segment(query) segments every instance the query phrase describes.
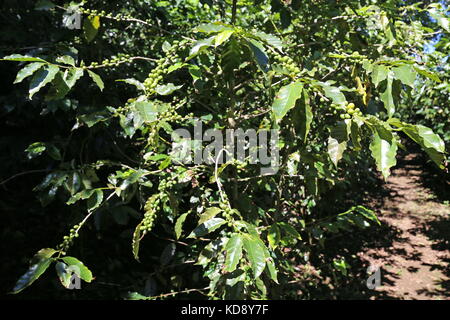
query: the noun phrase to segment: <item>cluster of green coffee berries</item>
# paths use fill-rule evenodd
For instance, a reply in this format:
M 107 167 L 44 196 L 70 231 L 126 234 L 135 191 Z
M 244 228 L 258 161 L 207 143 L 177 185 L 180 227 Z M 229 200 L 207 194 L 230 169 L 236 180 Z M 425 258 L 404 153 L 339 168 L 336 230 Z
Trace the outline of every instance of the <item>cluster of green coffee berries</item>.
M 162 180 L 161 181 L 159 185 L 159 190 L 161 191 L 165 191 L 172 188 L 174 186 L 178 183 L 178 176 L 176 175 L 174 175 Z
M 74 239 L 75 238 L 79 236 L 78 232 L 80 225 L 74 225 L 70 230 L 69 236 L 65 236 L 63 237 L 63 241 L 62 243 L 58 245 L 58 249 L 59 249 L 64 252 L 68 251 L 68 250 L 73 243 Z
M 144 207 L 145 213 L 144 212 L 144 217 L 141 223 L 140 229 L 144 234 L 150 232 L 154 226 L 157 215 L 161 201 L 161 193 L 152 196 L 148 198 Z
M 292 58 L 288 56 L 281 56 L 277 51 L 274 55 L 274 59 L 286 69 L 291 77 L 295 77 L 301 72 L 300 68 L 296 65 Z
M 116 108 L 116 112 L 119 113 L 123 114 L 127 112 L 129 109 L 129 105 L 128 102 L 125 106 Z
M 136 100 L 135 98 L 131 98 L 129 99 L 128 99 L 124 106 L 122 106 L 115 108 L 115 114 L 116 116 L 123 115 L 127 115 L 132 109 L 133 104 Z
M 144 234 L 150 232 L 154 226 L 158 211 L 159 211 L 163 202 L 167 201 L 167 195 L 166 190 L 170 189 L 178 183 L 179 175 L 173 175 L 161 180 L 158 187 L 159 193 L 155 194 L 148 198 L 145 204 L 144 209 L 145 212 L 140 229 Z
M 104 10 L 100 11 L 93 9 L 89 9 L 79 8 L 79 11 L 84 14 L 86 14 L 92 17 L 95 16 L 116 20 L 118 21 L 129 20 L 133 19 L 133 17 L 129 15 L 119 14 L 113 15 L 110 13 L 106 13 Z
M 357 51 L 355 51 L 348 57 L 351 59 L 363 59 L 367 57 L 363 55 L 362 55 Z
M 238 212 L 235 209 L 231 208 L 228 198 L 226 194 L 223 195 L 223 200 L 220 202 L 219 207 L 222 211 L 223 212 L 222 214 L 226 221 L 228 226 L 230 227 L 234 227 L 234 220 L 233 216 Z
M 345 119 L 351 119 L 354 115 L 361 116 L 362 116 L 362 113 L 359 108 L 355 108 L 355 107 L 354 103 L 350 103 L 346 105 L 345 109 L 345 113 L 340 114 L 340 118 L 344 120 Z M 336 114 L 339 112 L 335 109 L 333 113 Z
M 166 52 L 166 57 L 161 58 L 156 61 L 157 65 L 149 74 L 147 78 L 144 82 L 145 87 L 148 94 L 151 95 L 155 93 L 155 89 L 161 81 L 164 75 L 168 73 L 170 66 L 175 64 L 181 62 L 181 58 L 177 54 L 177 50 L 186 48 L 188 41 L 186 40 L 180 40 L 182 41 L 175 40 L 170 48 Z
M 167 109 L 163 112 L 161 112 L 158 116 L 161 120 L 170 121 L 176 121 L 182 119 L 183 117 L 176 112 L 176 108 L 177 109 L 175 105 L 170 104 Z
M 117 66 L 123 63 L 130 62 L 133 60 L 130 54 L 123 54 L 116 57 L 115 57 L 111 59 L 106 59 L 104 60 L 100 63 L 96 62 L 92 62 L 90 65 L 85 67 L 87 69 L 92 69 L 104 67 Z
M 157 151 L 158 149 L 160 136 L 159 135 L 159 127 L 155 125 L 151 125 L 153 126 L 148 126 L 149 132 L 148 130 L 147 142 L 147 146 L 149 149 L 150 150 Z
M 194 113 L 190 113 L 185 116 L 178 114 L 176 110 L 177 110 L 183 105 L 186 103 L 187 99 L 186 98 L 174 104 L 172 104 L 163 112 L 161 112 L 158 116 L 159 119 L 162 120 L 169 122 L 179 122 L 185 120 L 190 119 L 194 117 Z
M 163 75 L 168 72 L 168 69 L 171 63 L 169 59 L 167 58 L 162 58 L 158 60 L 157 61 L 157 66 L 151 71 L 146 79 L 145 79 L 144 84 L 146 91 L 150 94 L 151 94 L 155 93 L 155 89 L 161 81 L 163 79 Z
M 240 161 L 236 159 L 233 164 L 236 168 L 238 172 L 243 172 L 247 166 L 248 164 L 247 162 L 241 161 Z

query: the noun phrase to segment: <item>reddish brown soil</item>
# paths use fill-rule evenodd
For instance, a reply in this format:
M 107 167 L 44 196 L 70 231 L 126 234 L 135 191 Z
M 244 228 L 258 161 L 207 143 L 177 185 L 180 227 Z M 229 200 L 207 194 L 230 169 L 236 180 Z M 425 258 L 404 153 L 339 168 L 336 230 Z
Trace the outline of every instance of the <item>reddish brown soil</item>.
M 389 191 L 389 195 L 383 199 L 382 203 L 374 203 L 381 221 L 390 228 L 396 231 L 396 236 L 388 246 L 377 246 L 371 247 L 369 242 L 366 250 L 357 253 L 364 265 L 373 265 L 381 267 L 381 285 L 369 294 L 369 299 L 382 299 L 387 297 L 393 299 L 446 299 L 450 299 L 449 284 L 449 268 L 450 254 L 448 241 L 450 206 L 436 199 L 431 191 L 423 187 L 421 176 L 421 165 L 415 161 L 417 155 L 412 154 L 405 158 L 404 165 L 393 171 L 384 187 Z

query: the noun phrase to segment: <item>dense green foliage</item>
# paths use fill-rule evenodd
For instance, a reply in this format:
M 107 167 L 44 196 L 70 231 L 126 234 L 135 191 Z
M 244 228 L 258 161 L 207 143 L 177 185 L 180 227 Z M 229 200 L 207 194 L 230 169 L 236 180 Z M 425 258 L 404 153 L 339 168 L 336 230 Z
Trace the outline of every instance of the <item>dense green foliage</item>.
M 449 145 L 450 85 L 448 60 L 450 27 L 446 8 L 437 3 L 392 0 L 388 1 L 249 1 L 180 0 L 172 1 L 86 1 L 82 2 L 42 1 L 2 1 L 1 68 L 15 69 L 14 89 L 1 97 L 2 114 L 11 123 L 37 123 L 37 114 L 43 119 L 41 131 L 29 133 L 25 152 L 34 169 L 45 168 L 41 182 L 34 189 L 43 207 L 59 206 L 54 218 L 65 222 L 64 238 L 53 247 L 40 250 L 32 260 L 29 268 L 11 291 L 18 294 L 46 272 L 56 274 L 64 287 L 69 287 L 69 267 L 76 266 L 84 287 L 95 283 L 95 266 L 84 266 L 83 252 L 97 250 L 92 236 L 80 246 L 77 242 L 91 232 L 111 240 L 110 281 L 114 282 L 114 274 L 132 273 L 133 266 L 142 271 L 120 280 L 129 298 L 152 299 L 171 296 L 170 292 L 203 293 L 209 298 L 258 299 L 295 297 L 288 284 L 293 280 L 308 282 L 307 275 L 299 275 L 295 266 L 319 255 L 329 235 L 379 224 L 376 214 L 348 198 L 349 190 L 372 184 L 374 167 L 387 179 L 396 161 L 397 150 L 410 142 L 419 145 L 439 169 L 446 170 L 445 144 Z M 205 129 L 279 129 L 280 168 L 274 175 L 260 175 L 261 165 L 234 160 L 224 163 L 183 164 L 174 159 L 171 152 L 171 133 L 178 128 L 190 128 L 199 120 Z M 346 262 L 337 257 L 330 267 L 337 274 L 346 275 Z M 73 27 L 71 17 L 76 12 L 81 18 L 80 29 Z M 435 44 L 432 54 L 422 49 L 433 40 Z M 133 258 L 144 266 L 125 264 Z M 35 239 L 36 251 L 44 244 Z

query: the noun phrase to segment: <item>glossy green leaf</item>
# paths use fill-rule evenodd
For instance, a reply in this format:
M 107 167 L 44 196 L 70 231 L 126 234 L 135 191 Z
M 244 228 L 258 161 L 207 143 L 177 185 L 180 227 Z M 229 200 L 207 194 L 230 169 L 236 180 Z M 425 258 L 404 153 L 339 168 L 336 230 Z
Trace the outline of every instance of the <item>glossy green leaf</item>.
M 98 33 L 100 26 L 100 17 L 98 16 L 89 16 L 83 20 L 83 33 L 84 37 L 88 43 L 92 41 L 96 36 Z
M 436 20 L 437 24 L 445 30 L 450 33 L 450 18 L 440 12 L 434 8 L 433 8 L 429 10 L 429 12 L 432 18 Z
M 93 277 L 92 273 L 82 262 L 75 258 L 73 257 L 67 256 L 62 258 L 63 261 L 67 264 L 68 268 L 74 272 L 78 277 L 88 283 L 92 281 Z M 72 269 L 70 268 L 73 267 Z
M 30 84 L 29 94 L 29 98 L 32 99 L 33 95 L 39 91 L 41 89 L 47 84 L 51 82 L 59 71 L 59 67 L 52 65 L 48 65 L 44 68 L 42 68 L 37 71 L 32 78 Z
M 52 100 L 56 100 L 63 99 L 67 95 L 70 90 L 75 84 L 84 74 L 84 70 L 80 68 L 71 68 L 62 72 L 58 72 L 53 81 L 52 84 L 53 85 L 46 97 L 46 101 Z
M 278 245 L 281 239 L 281 233 L 279 228 L 277 224 L 272 224 L 268 231 L 267 240 L 268 238 L 269 246 L 273 249 L 275 249 Z
M 227 222 L 224 219 L 220 218 L 213 218 L 201 224 L 192 231 L 188 238 L 194 238 L 203 236 L 210 233 L 214 231 Z
M 284 235 L 293 239 L 300 240 L 302 240 L 301 236 L 297 230 L 291 225 L 285 222 L 279 222 L 278 225 L 282 231 Z
M 132 243 L 132 252 L 135 259 L 136 260 L 139 262 L 140 262 L 139 257 L 139 252 L 140 242 L 142 238 L 142 234 L 141 227 L 143 224 L 143 222 L 140 222 L 136 227 L 133 234 Z
M 88 73 L 89 75 L 95 83 L 100 89 L 102 92 L 104 88 L 104 84 L 100 76 L 92 71 L 90 70 L 88 70 Z
M 219 32 L 232 30 L 234 29 L 230 26 L 217 22 L 218 23 L 214 23 L 202 24 L 194 28 L 194 32 L 198 32 L 210 34 L 211 33 L 219 33 Z
M 213 45 L 213 44 L 215 40 L 215 36 L 212 36 L 212 37 L 205 39 L 197 41 L 192 47 L 190 51 L 189 56 L 186 60 L 187 61 L 193 58 L 202 52 L 207 48 Z
M 91 196 L 89 198 L 87 203 L 89 211 L 93 211 L 98 208 L 101 204 L 103 200 L 103 191 L 100 189 L 95 189 Z
M 27 272 L 23 275 L 20 278 L 17 282 L 11 293 L 15 294 L 20 292 L 24 289 L 30 285 L 42 275 L 47 269 L 50 265 L 52 263 L 53 259 L 47 258 L 49 259 L 43 259 L 38 262 L 38 263 L 31 265 Z
M 69 199 L 66 204 L 70 205 L 80 200 L 84 200 L 90 198 L 95 191 L 95 189 L 86 189 L 76 194 Z
M 259 31 L 256 32 L 251 34 L 253 35 L 264 41 L 269 45 L 281 51 L 283 51 L 283 44 L 281 39 L 276 36 Z
M 251 39 L 249 39 L 249 43 L 248 41 L 249 46 L 253 53 L 253 55 L 260 69 L 264 72 L 268 72 L 269 68 L 269 59 L 262 44 L 255 40 Z
M 278 272 L 272 258 L 268 257 L 266 257 L 266 263 L 268 272 L 271 279 L 276 283 L 278 283 Z
M 187 217 L 189 213 L 190 212 L 187 212 L 178 217 L 178 218 L 175 225 L 175 231 L 176 239 L 179 239 L 181 235 L 182 231 L 182 228 L 183 224 Z
M 153 103 L 149 101 L 142 101 L 140 102 L 136 102 L 134 105 L 139 114 L 142 118 L 143 122 L 148 123 L 150 123 L 156 121 L 159 111 L 156 105 Z
M 180 62 L 178 62 L 169 66 L 167 72 L 168 74 L 172 73 L 172 72 L 182 68 L 186 66 L 188 66 L 188 64 Z
M 194 81 L 201 79 L 202 75 L 202 71 L 201 71 L 200 67 L 199 67 L 195 65 L 189 65 L 188 72 L 189 70 L 189 73 L 192 77 Z
M 31 62 L 43 62 L 47 63 L 48 62 L 40 58 L 23 55 L 18 54 L 14 54 L 12 55 L 6 56 L 0 60 L 8 61 L 12 61 Z
M 340 105 L 342 105 L 346 103 L 346 99 L 344 95 L 341 90 L 337 87 L 330 84 L 326 82 L 319 82 L 318 84 L 323 88 L 325 96 L 331 99 L 332 99 L 333 103 Z
M 397 144 L 394 138 L 392 136 L 390 139 L 380 136 L 379 132 L 375 132 L 373 138 L 372 142 L 370 145 L 370 149 L 372 153 L 372 157 L 376 160 L 377 168 L 381 173 L 386 180 L 390 174 L 390 168 L 396 165 Z
M 264 270 L 266 265 L 266 257 L 264 249 L 260 242 L 261 240 L 253 235 L 243 234 L 242 237 L 243 242 L 243 246 L 246 252 L 248 260 L 249 260 L 253 271 L 254 278 L 258 278 Z
M 378 88 L 379 83 L 387 79 L 389 72 L 390 72 L 388 67 L 384 65 L 380 64 L 376 64 L 373 66 L 372 75 L 372 81 L 376 88 L 377 86 Z
M 54 8 L 55 6 L 55 4 L 48 0 L 38 0 L 35 5 L 34 9 L 39 11 L 41 10 L 46 11 Z
M 70 273 L 68 269 L 67 271 L 68 265 L 63 262 L 59 261 L 61 262 L 57 262 L 55 266 L 57 274 L 58 277 L 61 283 L 65 288 L 69 288 L 71 282 L 72 274 Z
M 386 90 L 380 95 L 380 97 L 384 104 L 384 106 L 387 111 L 389 117 L 391 117 L 395 111 L 395 104 L 393 94 L 393 86 L 394 76 L 393 72 L 389 72 L 387 76 Z
M 243 270 L 239 269 L 237 269 L 230 273 L 228 273 L 223 277 L 226 279 L 225 284 L 225 294 L 224 299 L 230 300 L 243 299 L 244 284 L 246 276 L 246 274 Z
M 169 83 L 164 85 L 159 85 L 155 90 L 158 94 L 163 95 L 169 95 L 175 91 L 183 87 L 183 85 L 175 86 L 173 83 Z
M 82 123 L 86 124 L 89 128 L 102 121 L 104 121 L 110 118 L 110 114 L 108 112 L 102 111 L 98 111 L 100 112 L 94 112 L 92 113 L 79 115 L 77 118 L 78 119 L 80 123 Z
M 346 141 L 340 142 L 336 139 L 330 136 L 329 135 L 327 146 L 328 155 L 336 167 L 340 159 L 342 159 L 343 153 L 345 150 L 347 146 L 347 142 Z
M 137 292 L 128 292 L 125 298 L 127 300 L 154 300 L 154 298 L 152 297 L 148 297 L 141 294 Z
M 73 87 L 78 80 L 83 76 L 84 72 L 85 71 L 81 68 L 71 68 L 64 73 L 64 78 L 63 78 L 69 89 Z
M 407 64 L 399 67 L 393 68 L 392 71 L 394 72 L 395 78 L 401 81 L 402 83 L 411 87 L 414 87 L 414 82 L 416 78 L 417 74 L 417 73 L 412 65 Z
M 51 143 L 47 143 L 46 145 L 47 149 L 47 152 L 49 156 L 53 159 L 58 161 L 62 159 L 62 156 L 60 151 L 55 145 Z
M 77 193 L 81 186 L 82 181 L 81 178 L 80 174 L 77 172 L 72 173 L 74 174 L 69 175 L 69 178 L 65 181 L 65 185 L 66 187 L 69 191 L 71 195 L 73 195 Z
M 272 105 L 272 110 L 274 114 L 276 120 L 279 121 L 286 115 L 288 111 L 294 107 L 296 102 L 300 97 L 302 93 L 303 85 L 299 82 L 294 82 L 290 84 L 281 88 L 278 92 Z
M 307 136 L 310 130 L 311 124 L 313 119 L 313 115 L 310 103 L 309 98 L 308 92 L 303 88 L 303 93 L 299 103 L 298 104 L 298 110 L 296 110 L 298 115 L 295 119 L 296 123 L 296 128 L 298 132 L 300 140 L 304 142 L 302 143 L 306 143 Z
M 61 63 L 75 67 L 75 61 L 73 57 L 66 55 L 64 55 L 56 58 L 56 62 Z
M 32 75 L 38 70 L 46 64 L 39 62 L 34 62 L 28 64 L 22 69 L 18 72 L 16 78 L 14 82 L 15 84 L 18 83 L 22 82 L 24 79 Z
M 214 42 L 215 47 L 217 47 L 221 45 L 222 44 L 227 41 L 234 32 L 234 30 L 225 30 L 216 35 Z
M 58 252 L 58 251 L 52 248 L 46 248 L 39 250 L 33 257 L 31 260 L 31 264 L 37 263 L 39 261 L 43 259 L 45 259 L 53 257 L 54 254 Z
M 432 80 L 437 82 L 441 82 L 440 78 L 434 73 L 427 70 L 422 67 L 418 67 L 414 66 L 415 71 L 416 71 L 423 76 L 424 76 Z
M 222 211 L 220 208 L 216 207 L 209 207 L 211 208 L 207 208 L 203 214 L 200 217 L 198 224 L 199 225 L 213 218 Z
M 28 159 L 32 159 L 42 154 L 46 149 L 46 144 L 42 142 L 37 142 L 33 143 L 27 147 L 28 148 L 24 151 L 28 153 L 27 154 Z
M 54 260 L 52 257 L 57 251 L 53 249 L 48 248 L 40 250 L 32 259 L 30 266 L 26 273 L 22 275 L 16 283 L 11 293 L 16 294 L 20 292 L 30 285 L 40 277 L 47 269 Z
M 421 125 L 416 125 L 417 132 L 419 136 L 423 139 L 423 145 L 427 148 L 432 148 L 441 153 L 445 153 L 445 145 L 443 140 L 429 128 L 425 126 Z
M 226 247 L 225 246 L 226 255 L 225 266 L 225 270 L 228 272 L 233 272 L 236 268 L 242 256 L 242 254 L 243 242 L 241 237 L 240 234 L 234 234 L 228 241 Z
M 51 101 L 63 99 L 67 94 L 70 90 L 70 89 L 64 79 L 64 75 L 62 72 L 58 72 L 52 82 L 52 85 L 50 89 L 46 95 L 45 98 L 46 101 Z
M 117 81 L 124 82 L 128 84 L 134 85 L 138 90 L 145 91 L 145 87 L 144 84 L 137 80 L 135 79 L 129 78 L 127 79 L 120 79 L 115 81 Z
M 406 134 L 414 141 L 422 147 L 423 149 L 439 168 L 444 169 L 444 153 L 445 148 L 442 140 L 438 135 L 434 134 L 430 128 L 424 126 L 418 125 L 416 126 L 408 124 L 401 123 L 397 123 L 396 126 L 400 127 L 402 131 Z

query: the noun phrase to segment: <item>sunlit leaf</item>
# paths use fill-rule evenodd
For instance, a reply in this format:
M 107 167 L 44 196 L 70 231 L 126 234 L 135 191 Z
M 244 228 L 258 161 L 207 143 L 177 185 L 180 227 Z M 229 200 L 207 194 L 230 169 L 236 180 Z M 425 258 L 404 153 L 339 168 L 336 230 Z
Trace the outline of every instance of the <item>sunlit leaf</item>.
M 30 76 L 39 69 L 44 66 L 44 64 L 40 62 L 36 62 L 28 64 L 25 67 L 18 72 L 15 80 L 14 83 L 19 83 L 23 81 L 26 78 Z
M 225 246 L 226 253 L 225 270 L 228 272 L 233 272 L 238 264 L 242 256 L 243 241 L 242 240 L 241 236 L 238 234 L 234 234 L 228 241 L 226 247 Z
M 42 68 L 37 71 L 32 78 L 30 84 L 29 94 L 29 98 L 31 99 L 35 93 L 36 93 L 47 84 L 51 82 L 59 71 L 59 67 L 52 65 L 48 65 L 44 68 Z
M 100 76 L 92 71 L 90 70 L 88 70 L 88 73 L 89 75 L 95 83 L 100 89 L 102 92 L 104 88 L 104 84 Z
M 227 222 L 224 219 L 220 218 L 213 218 L 201 224 L 192 231 L 188 238 L 194 238 L 203 236 L 210 233 L 214 231 Z
M 67 264 L 68 268 L 74 272 L 79 278 L 87 282 L 91 282 L 93 280 L 93 276 L 91 271 L 80 261 L 73 257 L 67 256 L 62 258 L 63 261 Z
M 296 102 L 300 97 L 302 93 L 303 85 L 299 82 L 294 82 L 290 84 L 281 88 L 276 95 L 274 101 L 272 105 L 272 110 L 274 114 L 276 120 L 279 121 L 286 115 L 288 111 L 294 107 Z
M 252 268 L 254 277 L 258 278 L 264 270 L 266 265 L 266 257 L 264 249 L 265 249 L 263 245 L 261 245 L 261 240 L 252 235 L 247 234 L 243 234 L 242 237 L 243 242 L 243 246 L 246 252 L 247 256 Z

